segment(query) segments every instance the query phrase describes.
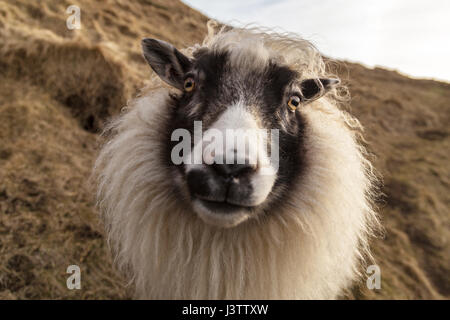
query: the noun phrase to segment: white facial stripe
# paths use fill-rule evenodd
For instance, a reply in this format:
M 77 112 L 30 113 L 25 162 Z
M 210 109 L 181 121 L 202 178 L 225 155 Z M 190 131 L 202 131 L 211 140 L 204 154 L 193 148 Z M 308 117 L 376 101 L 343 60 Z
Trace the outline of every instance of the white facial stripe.
M 194 169 L 200 169 L 203 164 L 210 165 L 214 162 L 219 163 L 238 163 L 242 164 L 246 162 L 262 170 L 264 175 L 274 175 L 277 170 L 277 166 L 273 166 L 269 157 L 267 147 L 267 141 L 270 137 L 269 132 L 265 129 L 260 129 L 256 120 L 252 114 L 245 107 L 241 101 L 226 110 L 212 126 L 201 135 L 201 126 L 199 132 L 194 134 L 199 135 L 191 152 L 184 155 L 184 162 L 187 166 L 187 172 Z M 272 144 L 271 148 L 278 148 L 278 144 Z
M 262 143 L 259 143 L 259 127 L 255 119 L 245 108 L 242 101 L 228 108 L 210 128 L 205 132 L 206 137 L 210 132 L 215 133 L 221 133 L 223 140 L 216 139 L 208 146 L 216 151 L 215 159 L 224 163 L 231 163 L 235 162 L 240 163 L 247 161 L 251 164 L 257 166 L 260 161 L 259 157 L 264 155 L 264 149 Z
M 258 129 L 257 123 L 252 115 L 246 110 L 243 102 L 240 101 L 234 105 L 230 106 L 219 118 L 211 127 L 221 130 L 230 129 Z

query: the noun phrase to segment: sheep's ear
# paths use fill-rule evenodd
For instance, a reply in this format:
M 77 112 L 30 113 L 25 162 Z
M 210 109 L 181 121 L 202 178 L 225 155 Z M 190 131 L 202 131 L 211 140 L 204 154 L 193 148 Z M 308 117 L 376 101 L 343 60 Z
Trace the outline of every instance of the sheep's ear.
M 183 89 L 183 82 L 184 74 L 191 68 L 191 60 L 183 54 L 172 45 L 161 40 L 147 38 L 142 40 L 142 48 L 145 59 L 151 67 L 163 81 L 179 89 Z
M 324 95 L 335 86 L 339 84 L 340 80 L 336 79 L 324 78 L 319 78 L 317 79 L 306 79 L 301 82 L 301 91 L 304 99 L 308 102 L 318 99 Z

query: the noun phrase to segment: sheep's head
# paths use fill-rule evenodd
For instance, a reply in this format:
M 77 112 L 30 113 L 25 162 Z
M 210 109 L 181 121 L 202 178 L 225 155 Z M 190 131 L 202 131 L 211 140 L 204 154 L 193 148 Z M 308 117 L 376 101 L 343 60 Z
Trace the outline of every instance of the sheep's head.
M 200 48 L 193 53 L 193 57 L 188 57 L 171 45 L 160 40 L 144 39 L 142 43 L 145 59 L 162 80 L 181 91 L 173 96 L 174 107 L 171 121 L 172 141 L 170 145 L 170 154 L 176 177 L 174 183 L 188 194 L 193 209 L 205 222 L 222 227 L 236 226 L 249 218 L 258 216 L 269 209 L 282 204 L 283 195 L 300 175 L 304 162 L 303 140 L 305 120 L 297 110 L 305 104 L 321 97 L 339 81 L 334 79 L 304 79 L 302 75 L 258 49 L 250 47 L 217 49 L 211 48 Z M 190 140 L 182 142 L 178 141 L 185 134 L 189 134 Z M 195 137 L 201 120 L 201 137 Z

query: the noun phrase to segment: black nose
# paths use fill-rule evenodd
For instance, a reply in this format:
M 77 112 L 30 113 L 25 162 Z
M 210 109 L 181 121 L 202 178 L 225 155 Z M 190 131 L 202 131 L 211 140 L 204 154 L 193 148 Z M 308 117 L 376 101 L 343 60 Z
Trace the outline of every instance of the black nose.
M 254 171 L 255 171 L 256 166 L 255 165 L 247 164 L 221 164 L 213 163 L 211 166 L 214 171 L 219 175 L 225 178 L 236 177 L 237 177 L 252 173 Z

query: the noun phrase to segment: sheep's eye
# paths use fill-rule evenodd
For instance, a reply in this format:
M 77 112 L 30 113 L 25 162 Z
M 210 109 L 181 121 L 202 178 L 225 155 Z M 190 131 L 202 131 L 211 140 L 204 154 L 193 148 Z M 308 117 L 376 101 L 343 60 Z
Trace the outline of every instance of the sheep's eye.
M 290 97 L 288 102 L 288 106 L 292 112 L 293 112 L 297 109 L 300 104 L 301 98 L 295 95 Z
M 184 90 L 188 92 L 190 92 L 194 89 L 195 85 L 194 79 L 190 77 L 188 78 L 184 81 Z

